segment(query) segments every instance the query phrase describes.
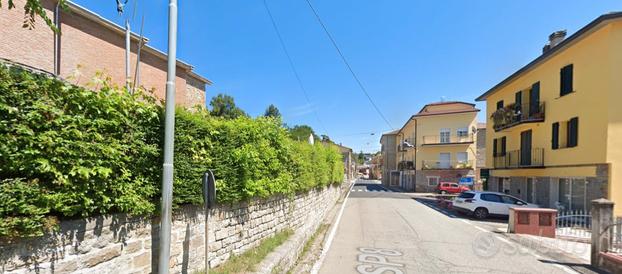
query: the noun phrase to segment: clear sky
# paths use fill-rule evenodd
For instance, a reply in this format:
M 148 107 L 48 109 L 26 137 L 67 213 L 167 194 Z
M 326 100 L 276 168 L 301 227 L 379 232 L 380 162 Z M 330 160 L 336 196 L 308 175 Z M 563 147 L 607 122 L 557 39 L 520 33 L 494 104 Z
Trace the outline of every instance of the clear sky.
M 281 110 L 288 125 L 309 124 L 320 134 L 328 134 L 335 141 L 359 151 L 378 151 L 381 132 L 401 127 L 407 119 L 424 105 L 441 99 L 473 102 L 476 97 L 539 55 L 551 32 L 565 28 L 570 35 L 603 13 L 622 10 L 622 0 L 579 1 L 561 0 L 531 1 L 474 0 L 434 1 L 403 0 L 383 1 L 355 0 L 311 0 L 315 7 L 369 93 L 392 125 L 388 126 L 375 111 L 343 64 L 304 0 L 267 0 L 312 103 L 308 104 L 293 75 L 261 0 L 179 0 L 179 25 L 178 58 L 195 66 L 195 71 L 213 81 L 214 85 L 207 88 L 208 99 L 221 92 L 232 95 L 240 107 L 253 116 L 261 115 L 269 104 L 274 104 Z M 167 47 L 167 0 L 138 0 L 138 7 L 132 28 L 138 32 L 141 14 L 145 14 L 145 36 L 150 39 L 149 45 L 165 51 Z M 119 24 L 123 23 L 123 17 L 117 14 L 115 0 L 76 0 L 79 4 Z M 484 121 L 484 104 L 478 103 L 480 121 Z M 129 0 L 127 12 L 130 17 L 134 0 Z M 312 111 L 317 112 L 323 125 L 318 122 Z

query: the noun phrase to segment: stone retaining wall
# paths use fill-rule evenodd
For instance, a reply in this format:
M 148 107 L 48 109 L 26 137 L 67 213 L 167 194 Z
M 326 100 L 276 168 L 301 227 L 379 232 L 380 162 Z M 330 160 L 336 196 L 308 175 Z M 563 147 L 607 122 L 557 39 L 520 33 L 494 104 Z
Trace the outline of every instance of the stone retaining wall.
M 0 243 L 0 273 L 129 273 L 149 273 L 157 271 L 159 224 L 159 217 L 129 217 L 125 213 L 85 219 L 61 222 L 59 230 L 42 237 L 10 243 Z M 291 197 L 277 197 L 229 206 L 222 205 L 210 211 L 209 233 L 210 261 L 211 267 L 217 266 L 228 259 L 232 254 L 239 254 L 257 245 L 262 240 L 286 228 L 296 229 L 306 227 L 315 227 L 336 202 L 347 186 L 331 186 L 317 189 Z M 204 269 L 205 216 L 201 207 L 194 206 L 186 206 L 174 211 L 171 240 L 171 256 L 170 265 L 172 273 L 190 273 Z

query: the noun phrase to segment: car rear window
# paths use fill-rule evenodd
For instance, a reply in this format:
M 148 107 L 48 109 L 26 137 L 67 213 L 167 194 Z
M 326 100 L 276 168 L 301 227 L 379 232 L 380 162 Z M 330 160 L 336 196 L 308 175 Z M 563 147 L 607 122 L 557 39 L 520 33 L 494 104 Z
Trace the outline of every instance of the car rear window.
M 496 202 L 501 203 L 501 197 L 499 195 L 493 194 L 482 194 L 481 197 L 482 200 L 492 202 Z
M 462 193 L 457 197 L 461 198 L 468 199 L 475 197 L 475 194 L 473 193 L 464 192 Z

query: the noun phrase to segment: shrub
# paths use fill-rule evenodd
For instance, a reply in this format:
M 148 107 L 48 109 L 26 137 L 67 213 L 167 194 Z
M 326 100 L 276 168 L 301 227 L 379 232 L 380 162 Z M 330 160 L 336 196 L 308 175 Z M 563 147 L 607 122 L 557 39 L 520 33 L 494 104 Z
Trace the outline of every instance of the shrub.
M 46 227 L 53 223 L 53 217 L 83 217 L 116 212 L 126 212 L 132 214 L 146 214 L 155 212 L 160 195 L 160 184 L 162 160 L 161 151 L 163 131 L 162 107 L 149 96 L 142 93 L 131 95 L 107 85 L 95 92 L 44 76 L 0 65 L 0 237 L 23 235 L 41 235 Z M 191 111 L 179 108 L 176 112 L 174 193 L 174 204 L 201 204 L 201 176 L 208 169 L 214 169 L 217 181 L 219 203 L 234 203 L 254 197 L 268 197 L 272 195 L 289 195 L 315 187 L 341 182 L 343 175 L 341 156 L 334 146 L 317 144 L 313 146 L 291 140 L 278 119 L 263 117 L 255 119 L 244 117 L 228 120 L 210 116 L 207 110 Z

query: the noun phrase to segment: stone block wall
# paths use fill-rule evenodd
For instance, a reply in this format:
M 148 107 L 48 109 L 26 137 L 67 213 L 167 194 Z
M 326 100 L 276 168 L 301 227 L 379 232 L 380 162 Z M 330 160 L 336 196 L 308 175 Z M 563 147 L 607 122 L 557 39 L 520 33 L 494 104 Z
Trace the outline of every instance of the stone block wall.
M 58 230 L 41 237 L 0 243 L 0 273 L 157 273 L 159 237 L 159 217 L 129 216 L 125 214 L 115 214 L 85 219 L 62 221 Z M 275 197 L 268 199 L 259 199 L 246 203 L 231 205 L 221 205 L 211 210 L 208 228 L 211 268 L 221 264 L 233 254 L 239 254 L 257 245 L 263 240 L 286 228 L 294 230 L 317 226 L 346 189 L 347 185 L 333 186 L 315 189 L 292 197 Z M 174 211 L 171 240 L 171 252 L 170 267 L 172 273 L 191 273 L 204 269 L 205 231 L 205 215 L 202 208 L 197 206 L 185 206 Z

